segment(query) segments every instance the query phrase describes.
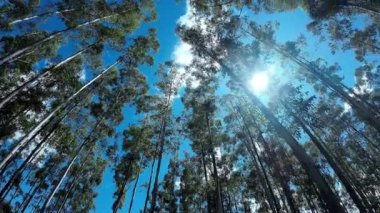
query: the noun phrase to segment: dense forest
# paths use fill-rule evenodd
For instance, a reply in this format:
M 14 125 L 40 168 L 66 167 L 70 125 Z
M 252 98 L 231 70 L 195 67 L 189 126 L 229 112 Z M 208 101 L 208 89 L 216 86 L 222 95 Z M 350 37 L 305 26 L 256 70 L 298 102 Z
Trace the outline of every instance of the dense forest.
M 375 0 L 166 0 L 157 2 L 152 0 L 2 0 L 0 7 L 0 212 L 97 212 L 99 187 L 104 184 L 111 184 L 112 203 L 107 203 L 109 212 L 274 212 L 356 212 L 373 213 L 380 212 L 380 2 Z M 183 65 L 168 57 L 157 65 L 156 57 L 164 43 L 156 37 L 161 28 L 150 27 L 164 11 L 157 10 L 157 4 L 171 5 L 186 4 L 190 17 L 188 22 L 178 21 L 172 32 L 182 44 L 188 45 L 191 56 Z M 286 33 L 291 33 L 297 28 L 305 27 L 305 33 L 297 35 L 297 39 L 285 41 L 277 35 L 281 24 L 271 21 L 258 21 L 263 13 L 267 18 L 296 11 L 307 14 L 311 21 L 305 26 L 295 26 Z M 251 77 L 263 70 L 270 70 L 272 76 Z M 341 54 L 340 60 L 331 62 L 328 56 Z M 112 180 L 104 179 L 106 171 L 111 172 Z M 311 41 L 316 41 L 321 45 L 310 49 Z M 267 81 L 271 81 L 270 87 L 265 89 Z

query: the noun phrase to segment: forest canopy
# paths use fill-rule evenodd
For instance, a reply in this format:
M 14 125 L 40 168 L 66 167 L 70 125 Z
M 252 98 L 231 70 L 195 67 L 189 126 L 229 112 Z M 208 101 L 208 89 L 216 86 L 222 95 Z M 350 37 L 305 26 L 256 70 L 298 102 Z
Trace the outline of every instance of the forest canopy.
M 354 212 L 375 213 L 380 211 L 380 1 L 374 0 L 180 0 L 174 1 L 128 0 L 7 0 L 0 2 L 0 212 L 205 212 L 209 213 L 240 212 Z

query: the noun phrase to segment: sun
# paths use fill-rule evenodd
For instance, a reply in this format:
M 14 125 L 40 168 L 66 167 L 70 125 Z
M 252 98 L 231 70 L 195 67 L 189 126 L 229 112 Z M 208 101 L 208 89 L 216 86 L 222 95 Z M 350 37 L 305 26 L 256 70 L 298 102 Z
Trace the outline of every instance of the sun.
M 257 95 L 261 94 L 267 90 L 269 78 L 268 74 L 265 72 L 258 72 L 253 74 L 248 83 L 249 84 L 249 88 Z

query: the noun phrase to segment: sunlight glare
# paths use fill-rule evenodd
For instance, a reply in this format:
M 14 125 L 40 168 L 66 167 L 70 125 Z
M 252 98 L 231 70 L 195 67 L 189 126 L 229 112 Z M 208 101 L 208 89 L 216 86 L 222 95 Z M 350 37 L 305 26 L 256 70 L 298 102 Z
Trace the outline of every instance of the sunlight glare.
M 257 95 L 262 94 L 267 89 L 268 85 L 269 78 L 267 73 L 265 72 L 258 72 L 253 75 L 249 81 L 249 86 L 252 91 Z

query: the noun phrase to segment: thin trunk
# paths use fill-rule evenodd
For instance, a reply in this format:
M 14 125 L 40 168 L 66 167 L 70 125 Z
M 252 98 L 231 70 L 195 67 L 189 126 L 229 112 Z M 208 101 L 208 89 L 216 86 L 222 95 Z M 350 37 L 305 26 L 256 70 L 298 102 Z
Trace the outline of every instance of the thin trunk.
M 241 81 L 239 77 L 235 75 L 235 73 L 220 60 L 215 57 L 210 53 L 206 52 L 211 58 L 220 64 L 222 69 L 228 74 L 231 79 L 239 83 L 243 89 L 247 96 L 249 96 L 253 104 L 261 111 L 271 124 L 278 135 L 285 140 L 285 141 L 290 147 L 299 161 L 310 177 L 316 184 L 320 192 L 323 199 L 326 203 L 328 209 L 332 212 L 345 212 L 345 209 L 344 209 L 335 193 L 332 190 L 311 158 L 306 152 L 305 150 L 297 141 L 277 119 L 273 113 L 254 95 L 250 91 L 244 83 L 240 83 Z
M 49 132 L 35 147 L 28 156 L 19 167 L 13 174 L 6 184 L 2 189 L 0 193 L 0 202 L 4 199 L 6 195 L 5 193 L 8 188 L 12 187 L 15 180 L 20 176 L 21 176 L 23 171 L 27 164 L 33 161 L 34 159 L 42 149 L 54 131 L 58 128 L 59 124 L 75 107 L 75 106 L 69 110 L 57 121 Z
M 70 56 L 60 62 L 56 64 L 50 68 L 46 69 L 46 71 L 41 72 L 37 74 L 32 78 L 25 82 L 3 97 L 0 101 L 0 109 L 2 108 L 8 103 L 16 96 L 18 95 L 24 90 L 28 88 L 40 80 L 44 77 L 48 75 L 53 71 L 58 68 L 69 62 L 73 59 L 80 55 L 87 50 L 95 45 L 97 43 L 94 43 L 84 48 Z
M 305 192 L 304 197 L 309 208 L 312 213 L 314 213 L 316 209 L 315 204 L 314 206 L 314 202 L 313 204 L 312 201 L 309 196 L 308 196 Z
M 41 185 L 42 185 L 43 181 L 39 181 L 41 182 L 34 188 L 32 193 L 31 194 L 27 199 L 26 201 L 23 205 L 23 207 L 20 212 L 23 213 L 24 213 L 26 209 L 29 205 L 30 202 L 37 192 Z
M 30 185 L 30 189 L 29 190 L 23 198 L 21 203 L 18 208 L 16 212 L 20 212 L 20 211 L 25 203 L 26 201 L 29 197 L 35 188 L 36 184 L 34 183 Z
M 156 170 L 155 179 L 152 194 L 152 200 L 150 212 L 153 213 L 156 205 L 157 194 L 158 190 L 158 180 L 161 167 L 161 163 L 164 149 L 164 145 L 166 132 L 167 122 L 166 124 L 167 115 L 170 109 L 171 104 L 171 100 L 173 85 L 173 81 L 170 82 L 169 90 L 169 94 L 167 94 L 166 98 L 166 103 L 165 107 L 162 112 L 161 122 L 162 122 L 160 133 L 158 138 L 159 148 L 159 153 L 158 162 Z
M 357 5 L 355 4 L 348 3 L 344 4 L 338 4 L 337 6 L 341 8 L 346 8 L 362 11 L 376 17 L 376 16 L 380 16 L 380 12 L 372 8 L 364 6 Z
M 203 141 L 200 142 L 201 146 L 201 151 L 202 159 L 203 171 L 205 179 L 205 190 L 206 194 L 207 208 L 207 212 L 210 213 L 211 213 L 210 198 L 210 196 L 208 190 L 208 179 L 206 163 L 205 155 L 204 150 Z
M 92 129 L 91 132 L 85 139 L 77 150 L 74 156 L 69 163 L 64 172 L 60 178 L 58 184 L 57 182 L 53 189 L 48 196 L 48 197 L 45 201 L 42 208 L 42 212 L 44 212 L 49 205 L 52 199 L 57 191 L 73 165 L 74 165 L 74 163 L 79 156 L 80 153 L 87 144 L 92 141 L 91 139 L 96 130 L 101 122 L 103 121 L 104 117 L 101 118 L 100 117 Z M 87 159 L 87 155 L 91 152 L 87 152 L 85 159 L 86 157 Z
M 264 177 L 265 183 L 264 188 L 266 188 L 268 198 L 270 204 L 272 208 L 272 211 L 276 212 L 280 212 L 280 208 L 281 209 L 278 203 L 270 182 L 265 168 L 262 162 L 261 158 L 259 154 L 251 132 L 247 123 L 246 122 L 242 113 L 242 110 L 239 106 L 237 111 L 240 116 L 242 121 L 243 121 L 243 125 L 247 132 L 253 149 L 256 157 L 259 164 Z
M 162 158 L 163 154 L 164 144 L 164 136 L 166 129 L 166 122 L 164 121 L 162 132 L 160 140 L 160 146 L 159 151 L 158 162 L 156 170 L 155 179 L 152 194 L 152 200 L 150 212 L 153 213 L 156 205 L 157 194 L 158 190 L 158 180 L 161 167 Z
M 41 212 L 43 212 L 46 210 L 55 194 L 59 188 L 65 178 L 73 165 L 76 159 L 78 158 L 81 151 L 86 143 L 83 143 L 77 151 L 74 156 L 69 163 L 64 172 L 60 178 L 58 183 L 56 183 L 53 189 L 49 194 L 47 199 L 46 200 L 43 205 Z
M 377 154 L 379 154 L 380 153 L 380 149 L 374 141 L 373 141 L 360 131 L 351 124 L 349 122 L 345 122 L 345 125 L 350 128 L 359 136 L 366 140 L 369 145 L 374 149 L 375 149 Z
M 220 182 L 217 169 L 216 160 L 214 150 L 215 146 L 214 148 L 212 137 L 210 126 L 209 114 L 206 111 L 206 122 L 209 140 L 209 142 L 212 148 L 211 153 L 213 169 L 214 177 L 216 183 L 217 197 L 217 204 L 216 208 L 217 212 L 218 213 L 224 212 L 222 200 L 222 196 L 221 191 Z
M 60 10 L 52 12 L 47 12 L 36 15 L 35 15 L 28 17 L 15 20 L 9 23 L 9 25 L 19 24 L 23 22 L 32 20 L 38 18 L 40 18 L 52 15 L 65 13 L 68 12 L 74 11 L 77 9 L 63 9 L 65 10 Z
M 361 199 L 351 182 L 345 173 L 335 161 L 328 151 L 324 146 L 321 141 L 317 138 L 300 118 L 284 104 L 283 105 L 286 109 L 286 110 L 294 119 L 297 124 L 300 125 L 304 132 L 307 134 L 314 144 L 323 155 L 340 180 L 353 201 L 361 212 L 374 212 L 369 209 L 369 205 L 368 201 L 364 200 Z
M 59 213 L 63 210 L 64 206 L 66 203 L 69 195 L 77 184 L 77 183 L 73 181 L 70 186 L 68 191 L 65 194 L 64 198 L 59 207 L 57 213 Z
M 298 209 L 294 199 L 290 188 L 288 184 L 288 183 L 283 175 L 281 175 L 279 166 L 278 165 L 276 161 L 280 161 L 278 160 L 280 159 L 275 159 L 275 162 L 272 162 L 273 165 L 274 163 L 274 171 L 275 175 L 278 179 L 285 195 L 288 206 L 289 206 L 292 213 L 298 213 L 300 212 L 299 209 Z
M 129 213 L 131 213 L 132 208 L 133 204 L 136 191 L 140 175 L 140 173 L 138 173 L 136 178 L 135 183 L 133 187 L 131 198 L 129 207 L 128 212 Z
M 128 180 L 127 177 L 123 182 L 122 188 L 121 189 L 117 195 L 116 199 L 112 206 L 112 209 L 113 213 L 116 213 L 117 211 L 121 206 L 121 202 L 123 197 L 125 197 L 122 195 L 125 195 L 125 189 L 128 183 L 129 178 Z M 130 171 L 131 167 L 132 161 L 129 161 L 127 172 L 126 177 Z
M 268 143 L 263 136 L 263 134 L 261 130 L 255 121 L 254 120 L 254 125 L 255 127 L 258 131 L 258 137 L 264 147 L 264 149 L 269 156 L 267 156 L 268 162 L 272 165 L 274 172 L 275 178 L 276 176 L 286 197 L 287 202 L 290 208 L 293 213 L 298 213 L 300 212 L 296 205 L 292 195 L 292 193 L 288 184 L 285 177 L 281 174 L 280 167 L 278 163 L 280 159 L 277 159 L 276 154 L 277 153 L 272 152 L 269 146 L 268 147 Z M 271 159 L 273 155 L 274 159 Z
M 15 147 L 13 147 L 9 154 L 4 157 L 0 164 L 0 169 L 3 169 L 4 167 L 10 159 L 18 153 L 20 148 L 21 148 L 30 142 L 34 137 L 40 133 L 40 132 L 47 124 L 60 110 L 64 108 L 85 89 L 90 86 L 96 81 L 100 78 L 106 73 L 113 67 L 120 62 L 118 60 L 104 70 L 94 78 L 86 84 L 83 86 L 76 92 L 72 95 L 64 102 L 57 107 L 48 115 L 36 126 L 25 136 L 22 139 Z
M 148 204 L 150 191 L 152 178 L 153 176 L 153 172 L 156 159 L 154 158 L 153 158 L 150 174 L 148 185 L 145 201 L 144 206 L 143 213 L 146 213 L 147 205 Z M 157 149 L 157 146 L 156 147 Z
M 32 44 L 20 49 L 5 56 L 0 59 L 0 65 L 1 65 L 8 62 L 14 58 L 17 57 L 24 55 L 27 51 L 37 47 L 42 44 L 46 42 L 64 34 L 64 33 L 90 25 L 106 19 L 113 17 L 115 15 L 109 15 L 99 18 L 97 18 L 87 22 L 71 27 L 61 30 L 52 33 L 46 37 L 41 39 L 37 41 Z

